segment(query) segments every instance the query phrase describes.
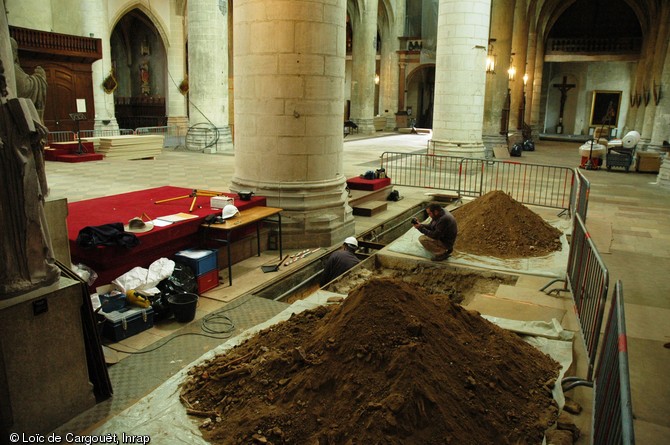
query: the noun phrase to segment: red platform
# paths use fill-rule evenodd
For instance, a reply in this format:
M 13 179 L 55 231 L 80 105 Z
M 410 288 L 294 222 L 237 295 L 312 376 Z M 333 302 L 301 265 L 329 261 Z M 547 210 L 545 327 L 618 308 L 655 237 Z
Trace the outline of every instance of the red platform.
M 147 267 L 154 261 L 162 257 L 170 258 L 178 251 L 202 245 L 199 229 L 206 216 L 214 213 L 221 214 L 221 209 L 210 208 L 210 196 L 198 196 L 192 214 L 199 216 L 193 219 L 179 222 L 163 227 L 154 227 L 151 231 L 136 234 L 140 242 L 138 246 L 128 249 L 118 246 L 106 246 L 89 249 L 80 248 L 76 243 L 79 231 L 86 226 L 96 226 L 118 222 L 126 223 L 132 218 L 146 213 L 152 219 L 182 212 L 188 213 L 194 198 L 188 197 L 158 204 L 154 202 L 191 194 L 192 189 L 168 186 L 156 188 L 69 203 L 67 223 L 72 262 L 76 264 L 81 263 L 93 269 L 99 275 L 94 286 L 106 284 L 134 267 Z M 265 197 L 252 197 L 250 201 L 240 201 L 236 194 L 225 194 L 234 198 L 234 205 L 240 210 L 267 204 Z
M 69 142 L 56 142 L 45 148 L 44 153 L 45 160 L 50 161 L 69 162 L 71 163 L 101 160 L 105 157 L 101 154 L 94 153 L 94 146 L 93 142 L 82 142 L 82 154 L 77 154 L 79 147 L 79 141 L 71 141 Z
M 373 191 L 385 188 L 391 184 L 391 179 L 387 177 L 388 178 L 374 179 L 365 179 L 361 177 L 356 177 L 347 179 L 347 184 L 350 189 L 355 190 Z

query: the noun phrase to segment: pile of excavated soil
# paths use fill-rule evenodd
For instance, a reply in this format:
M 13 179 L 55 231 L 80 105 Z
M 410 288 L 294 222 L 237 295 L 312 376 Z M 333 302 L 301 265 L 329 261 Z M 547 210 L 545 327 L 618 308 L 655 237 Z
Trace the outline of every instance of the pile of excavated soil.
M 261 332 L 241 345 L 191 370 L 181 389 L 181 400 L 191 414 L 202 417 L 201 430 L 207 441 L 223 444 L 261 444 L 350 445 L 541 444 L 545 429 L 557 418 L 557 409 L 550 392 L 560 367 L 554 360 L 524 342 L 516 335 L 501 329 L 451 301 L 444 295 L 431 295 L 397 279 L 373 278 L 352 291 L 342 304 L 304 312 Z
M 458 223 L 458 235 L 454 248 L 459 251 L 477 255 L 491 256 L 505 259 L 510 258 L 541 257 L 561 249 L 560 230 L 550 225 L 538 215 L 502 191 L 492 191 L 452 211 Z

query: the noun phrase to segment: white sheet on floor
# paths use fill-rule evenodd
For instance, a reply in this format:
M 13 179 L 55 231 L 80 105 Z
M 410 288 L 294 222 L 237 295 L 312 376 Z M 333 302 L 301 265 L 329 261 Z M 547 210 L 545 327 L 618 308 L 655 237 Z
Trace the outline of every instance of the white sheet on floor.
M 488 256 L 468 254 L 463 252 L 455 251 L 447 261 L 449 263 L 478 267 L 507 272 L 524 273 L 555 278 L 560 278 L 565 276 L 569 251 L 569 245 L 564 231 L 560 237 L 562 249 L 549 255 L 541 257 L 504 259 Z M 420 243 L 418 239 L 421 234 L 417 229 L 410 228 L 407 232 L 395 240 L 386 247 L 389 251 L 430 259 L 431 255 Z M 563 223 L 553 225 L 560 229 Z

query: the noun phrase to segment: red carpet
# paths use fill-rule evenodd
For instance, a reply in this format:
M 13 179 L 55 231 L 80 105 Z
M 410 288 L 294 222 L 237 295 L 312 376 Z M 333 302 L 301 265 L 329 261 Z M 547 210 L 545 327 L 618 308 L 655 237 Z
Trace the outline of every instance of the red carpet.
M 77 154 L 79 147 L 78 141 L 74 141 L 72 142 L 56 142 L 45 148 L 44 154 L 45 160 L 50 161 L 71 162 L 69 163 L 81 162 L 85 162 L 98 160 L 102 160 L 104 156 L 101 154 L 95 153 L 93 142 L 82 142 L 82 154 Z
M 390 178 L 372 179 L 365 179 L 361 177 L 355 177 L 347 179 L 347 184 L 350 189 L 355 190 L 373 191 L 381 189 L 391 184 Z
M 145 212 L 151 219 L 182 212 L 188 212 L 194 198 L 188 197 L 193 189 L 168 186 L 156 188 L 69 203 L 68 208 L 69 214 L 67 220 L 72 262 L 76 264 L 81 263 L 93 269 L 99 275 L 94 286 L 106 284 L 134 267 L 147 267 L 154 261 L 162 257 L 171 258 L 177 251 L 202 245 L 202 240 L 199 234 L 200 226 L 207 215 L 214 213 L 221 213 L 221 209 L 213 209 L 209 206 L 210 197 L 198 196 L 193 212 L 198 218 L 180 222 L 164 227 L 154 227 L 152 231 L 136 234 L 140 242 L 138 246 L 128 249 L 118 246 L 107 246 L 90 249 L 84 249 L 77 246 L 76 241 L 80 230 L 87 226 L 96 226 L 118 222 L 126 224 L 131 218 L 140 216 Z M 225 194 L 235 199 L 234 204 L 241 210 L 261 205 L 266 205 L 266 198 L 253 196 L 250 201 L 240 201 L 235 194 Z M 154 202 L 181 196 L 187 197 L 159 204 Z

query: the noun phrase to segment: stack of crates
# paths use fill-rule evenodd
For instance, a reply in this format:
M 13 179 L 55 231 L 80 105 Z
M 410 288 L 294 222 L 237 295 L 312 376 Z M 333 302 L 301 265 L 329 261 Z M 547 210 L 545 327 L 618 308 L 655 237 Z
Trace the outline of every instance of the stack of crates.
M 219 285 L 218 276 L 218 266 L 217 262 L 218 254 L 218 249 L 188 249 L 176 253 L 174 259 L 175 262 L 185 265 L 191 268 L 196 276 L 198 287 L 198 295 L 210 290 Z

